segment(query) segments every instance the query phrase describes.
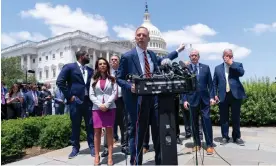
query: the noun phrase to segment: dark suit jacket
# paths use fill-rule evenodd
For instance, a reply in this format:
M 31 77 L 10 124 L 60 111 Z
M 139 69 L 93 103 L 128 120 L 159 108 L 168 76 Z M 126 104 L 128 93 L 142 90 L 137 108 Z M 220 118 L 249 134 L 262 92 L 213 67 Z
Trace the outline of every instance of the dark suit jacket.
M 83 75 L 79 67 L 76 61 L 75 63 L 71 63 L 64 65 L 57 79 L 56 83 L 58 87 L 62 92 L 67 100 L 68 101 L 70 101 L 71 97 L 74 96 L 78 97 L 80 100 L 84 101 L 85 91 L 85 87 L 87 90 L 89 96 L 89 94 L 90 83 L 93 73 L 93 69 L 89 67 L 86 67 L 87 71 L 88 71 L 88 75 L 86 85 L 85 83 L 82 75 Z
M 233 95 L 236 99 L 242 99 L 246 98 L 246 96 L 244 88 L 242 84 L 238 78 L 243 76 L 245 71 L 244 71 L 242 63 L 237 62 L 233 62 L 233 64 L 229 67 L 229 71 L 228 80 L 231 91 Z M 218 96 L 221 102 L 222 102 L 225 100 L 226 92 L 226 85 L 225 70 L 224 63 L 221 64 L 215 67 L 213 82 L 215 94 L 219 93 L 218 94 Z
M 201 63 L 199 63 L 199 79 L 197 83 L 197 90 L 194 92 L 182 95 L 184 103 L 186 101 L 188 101 L 190 105 L 194 107 L 198 105 L 198 103 L 199 105 L 201 98 L 204 103 L 204 104 L 209 105 L 210 103 L 210 99 L 215 97 L 214 96 L 213 85 L 210 69 L 209 66 Z M 191 63 L 188 67 L 189 67 L 190 71 L 193 71 L 193 67 Z
M 131 91 L 131 84 L 133 83 L 127 82 L 126 77 L 128 74 L 139 75 L 143 75 L 138 55 L 136 48 L 135 48 L 122 55 L 119 66 L 117 76 L 117 82 L 118 84 L 122 89 L 123 98 L 125 103 L 126 108 L 130 113 L 136 113 L 137 97 L 137 95 L 133 94 Z M 154 66 L 154 71 L 157 71 L 157 66 L 161 65 L 161 61 L 165 58 L 168 58 L 172 60 L 178 57 L 178 53 L 175 51 L 171 53 L 165 57 L 162 58 L 157 56 L 156 55 L 155 53 L 149 50 L 148 51 Z
M 24 99 L 26 100 L 27 110 L 30 114 L 31 113 L 34 111 L 35 104 L 35 100 L 33 96 L 33 91 L 29 90 L 31 91 L 27 91 L 29 92 L 25 93 L 25 95 Z M 40 98 L 40 92 L 38 91 L 34 92 L 36 93 L 38 102 L 39 104 Z

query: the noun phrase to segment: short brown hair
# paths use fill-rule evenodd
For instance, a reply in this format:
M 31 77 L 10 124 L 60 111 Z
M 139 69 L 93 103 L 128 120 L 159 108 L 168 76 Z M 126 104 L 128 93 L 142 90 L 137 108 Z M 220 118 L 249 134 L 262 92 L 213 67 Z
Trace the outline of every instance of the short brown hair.
M 145 26 L 141 26 L 137 28 L 135 32 L 135 35 L 139 29 L 143 28 L 147 30 L 149 36 L 149 32 L 148 28 L 144 27 Z

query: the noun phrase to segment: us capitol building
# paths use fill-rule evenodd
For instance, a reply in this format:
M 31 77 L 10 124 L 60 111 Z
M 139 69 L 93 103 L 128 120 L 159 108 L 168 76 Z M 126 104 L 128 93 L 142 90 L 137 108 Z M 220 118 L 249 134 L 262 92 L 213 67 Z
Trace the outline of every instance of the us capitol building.
M 71 63 L 76 61 L 75 52 L 79 50 L 86 50 L 90 55 L 90 64 L 87 64 L 94 69 L 95 62 L 98 57 L 104 57 L 109 60 L 109 59 L 112 54 L 116 54 L 120 55 L 126 52 L 135 47 L 135 43 L 134 40 L 110 40 L 109 37 L 105 37 L 101 38 L 79 30 L 65 33 L 60 35 L 37 42 L 29 41 L 22 42 L 9 47 L 5 48 L 1 50 L 1 58 L 20 56 L 21 58 L 21 67 L 24 71 L 29 70 L 34 70 L 36 79 L 40 82 L 47 82 L 51 84 L 52 90 L 54 90 L 56 85 L 56 80 L 58 75 L 64 64 Z M 159 56 L 163 56 L 167 54 L 166 47 L 166 43 L 162 36 L 160 30 L 151 23 L 147 4 L 146 4 L 144 16 L 143 26 L 149 29 L 151 39 L 148 46 L 148 49 L 153 51 Z

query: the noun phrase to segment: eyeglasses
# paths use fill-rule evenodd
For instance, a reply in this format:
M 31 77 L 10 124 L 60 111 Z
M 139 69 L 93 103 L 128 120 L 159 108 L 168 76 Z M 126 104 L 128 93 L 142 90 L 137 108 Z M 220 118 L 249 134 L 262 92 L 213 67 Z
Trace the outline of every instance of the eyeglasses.
M 113 61 L 118 61 L 118 59 L 110 59 Z

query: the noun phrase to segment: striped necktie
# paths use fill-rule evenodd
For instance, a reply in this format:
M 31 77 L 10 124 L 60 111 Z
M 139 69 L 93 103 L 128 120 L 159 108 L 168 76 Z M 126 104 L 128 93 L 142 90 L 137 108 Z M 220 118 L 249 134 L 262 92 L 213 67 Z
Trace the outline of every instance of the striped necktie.
M 145 74 L 146 78 L 150 78 L 151 77 L 150 70 L 150 66 L 148 60 L 146 51 L 143 52 L 144 54 L 145 68 Z

